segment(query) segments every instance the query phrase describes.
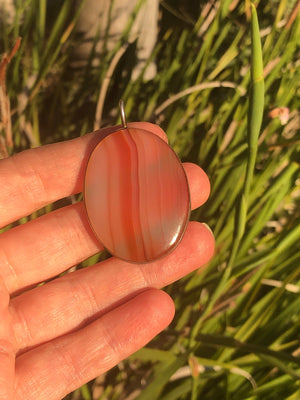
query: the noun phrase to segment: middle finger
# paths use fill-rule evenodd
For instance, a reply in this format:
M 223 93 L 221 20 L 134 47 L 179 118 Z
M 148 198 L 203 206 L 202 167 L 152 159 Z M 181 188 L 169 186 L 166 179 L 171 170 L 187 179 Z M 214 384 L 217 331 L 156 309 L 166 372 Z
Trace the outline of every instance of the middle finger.
M 7 288 L 11 294 L 17 292 L 27 287 L 54 277 L 103 249 L 102 245 L 95 238 L 89 226 L 82 202 L 55 211 L 5 232 L 0 235 L 0 275 L 5 276 Z M 188 177 L 191 194 L 191 207 L 195 208 L 204 203 L 209 193 L 209 182 L 207 176 L 200 167 L 189 163 L 184 165 Z

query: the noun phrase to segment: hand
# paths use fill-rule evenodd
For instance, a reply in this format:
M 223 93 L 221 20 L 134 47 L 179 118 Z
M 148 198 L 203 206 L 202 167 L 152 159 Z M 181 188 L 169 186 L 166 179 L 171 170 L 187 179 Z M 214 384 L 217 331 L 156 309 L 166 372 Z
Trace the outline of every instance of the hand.
M 190 222 L 182 242 L 174 251 L 163 259 L 143 265 L 127 263 L 113 257 L 96 265 L 57 277 L 66 270 L 103 249 L 101 245 L 95 238 L 88 224 L 82 202 L 56 210 L 6 231 L 0 235 L 0 400 L 37 399 L 42 400 L 60 399 L 83 384 L 110 369 L 123 359 L 142 347 L 169 324 L 174 314 L 174 306 L 170 297 L 158 289 L 171 283 L 203 265 L 212 257 L 214 246 L 214 239 L 207 227 L 197 222 Z M 94 132 L 83 137 L 26 151 L 0 161 L 0 228 L 52 202 L 82 191 L 84 171 L 88 156 L 97 138 Z M 184 165 L 190 184 L 192 208 L 196 208 L 206 201 L 210 188 L 208 178 L 198 166 L 188 163 Z M 149 130 L 165 139 L 165 135 L 158 127 L 148 123 L 133 123 L 128 125 Z M 112 128 L 100 131 L 104 136 Z M 36 285 L 50 279 L 47 284 Z

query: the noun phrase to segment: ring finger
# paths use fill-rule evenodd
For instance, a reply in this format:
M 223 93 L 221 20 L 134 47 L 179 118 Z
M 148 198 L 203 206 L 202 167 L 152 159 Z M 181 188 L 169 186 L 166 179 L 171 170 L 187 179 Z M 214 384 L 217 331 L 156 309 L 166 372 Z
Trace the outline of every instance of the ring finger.
M 114 308 L 146 288 L 160 288 L 171 283 L 206 263 L 213 254 L 214 246 L 214 240 L 210 231 L 202 224 L 195 222 L 190 222 L 186 233 L 182 241 L 174 251 L 164 258 L 147 264 L 131 264 L 113 257 L 98 264 L 63 276 L 14 298 L 11 303 L 15 335 L 18 340 L 18 348 L 24 350 L 75 330 Z

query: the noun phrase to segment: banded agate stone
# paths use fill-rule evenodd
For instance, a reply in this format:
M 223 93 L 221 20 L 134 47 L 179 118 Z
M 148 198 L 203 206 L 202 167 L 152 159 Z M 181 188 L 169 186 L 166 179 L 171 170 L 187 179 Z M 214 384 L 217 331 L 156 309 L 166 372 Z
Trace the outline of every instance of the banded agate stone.
M 182 165 L 176 154 L 160 137 L 145 130 L 126 128 L 111 133 L 97 144 L 88 161 L 85 178 L 84 193 L 84 199 L 89 222 L 96 236 L 106 249 L 113 255 L 121 259 L 131 262 L 148 262 L 162 257 L 174 249 L 181 240 L 186 228 L 190 214 L 190 194 L 186 175 Z

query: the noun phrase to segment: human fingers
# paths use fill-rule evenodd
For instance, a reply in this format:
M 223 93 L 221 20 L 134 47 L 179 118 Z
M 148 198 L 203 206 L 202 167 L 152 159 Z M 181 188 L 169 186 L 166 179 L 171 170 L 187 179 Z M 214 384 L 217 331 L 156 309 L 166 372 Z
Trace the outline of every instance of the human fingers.
M 15 366 L 15 346 L 11 339 L 14 337 L 12 329 L 11 318 L 9 311 L 9 296 L 3 281 L 0 276 L 0 400 L 10 400 L 14 398 L 14 386 L 15 382 L 14 378 Z
M 209 196 L 210 192 L 210 184 L 209 179 L 206 173 L 197 165 L 193 163 L 187 163 L 183 163 L 186 174 L 188 178 L 190 192 L 191 202 L 191 209 L 193 210 L 199 207 L 204 204 L 207 200 Z
M 83 204 L 79 203 L 55 211 L 5 232 L 0 235 L 0 273 L 5 274 L 7 287 L 11 294 L 30 286 L 53 277 L 64 271 L 103 249 L 102 245 L 96 240 L 89 226 Z M 198 207 L 207 199 L 210 189 L 208 177 L 199 166 L 189 163 L 184 164 L 188 179 L 191 195 L 191 202 L 192 208 Z
M 32 400 L 59 400 L 73 390 L 90 380 L 110 369 L 123 359 L 136 351 L 147 343 L 170 323 L 174 314 L 174 305 L 169 296 L 163 292 L 154 289 L 150 289 L 143 292 L 84 327 L 66 335 L 55 339 L 31 350 L 17 358 L 16 367 L 17 386 L 15 400 L 30 398 Z
M 73 272 L 18 296 L 12 300 L 12 309 L 14 334 L 18 341 L 18 348 L 22 351 L 72 331 L 85 324 L 90 320 L 115 307 L 129 297 L 148 287 L 161 288 L 177 280 L 208 262 L 214 252 L 214 239 L 212 234 L 204 225 L 197 222 L 191 222 L 181 243 L 172 253 L 162 259 L 146 264 L 135 264 L 126 262 L 113 257 L 94 266 Z
M 4 159 L 0 160 L 0 185 L 1 189 L 0 204 L 0 227 L 8 224 L 30 214 L 48 204 L 65 197 L 82 191 L 85 167 L 90 154 L 95 145 L 105 136 L 118 129 L 118 127 L 109 127 L 72 140 L 43 146 L 38 148 L 27 150 Z M 129 123 L 128 127 L 144 129 L 148 130 L 166 140 L 166 134 L 156 125 L 144 122 L 138 122 L 136 123 Z

